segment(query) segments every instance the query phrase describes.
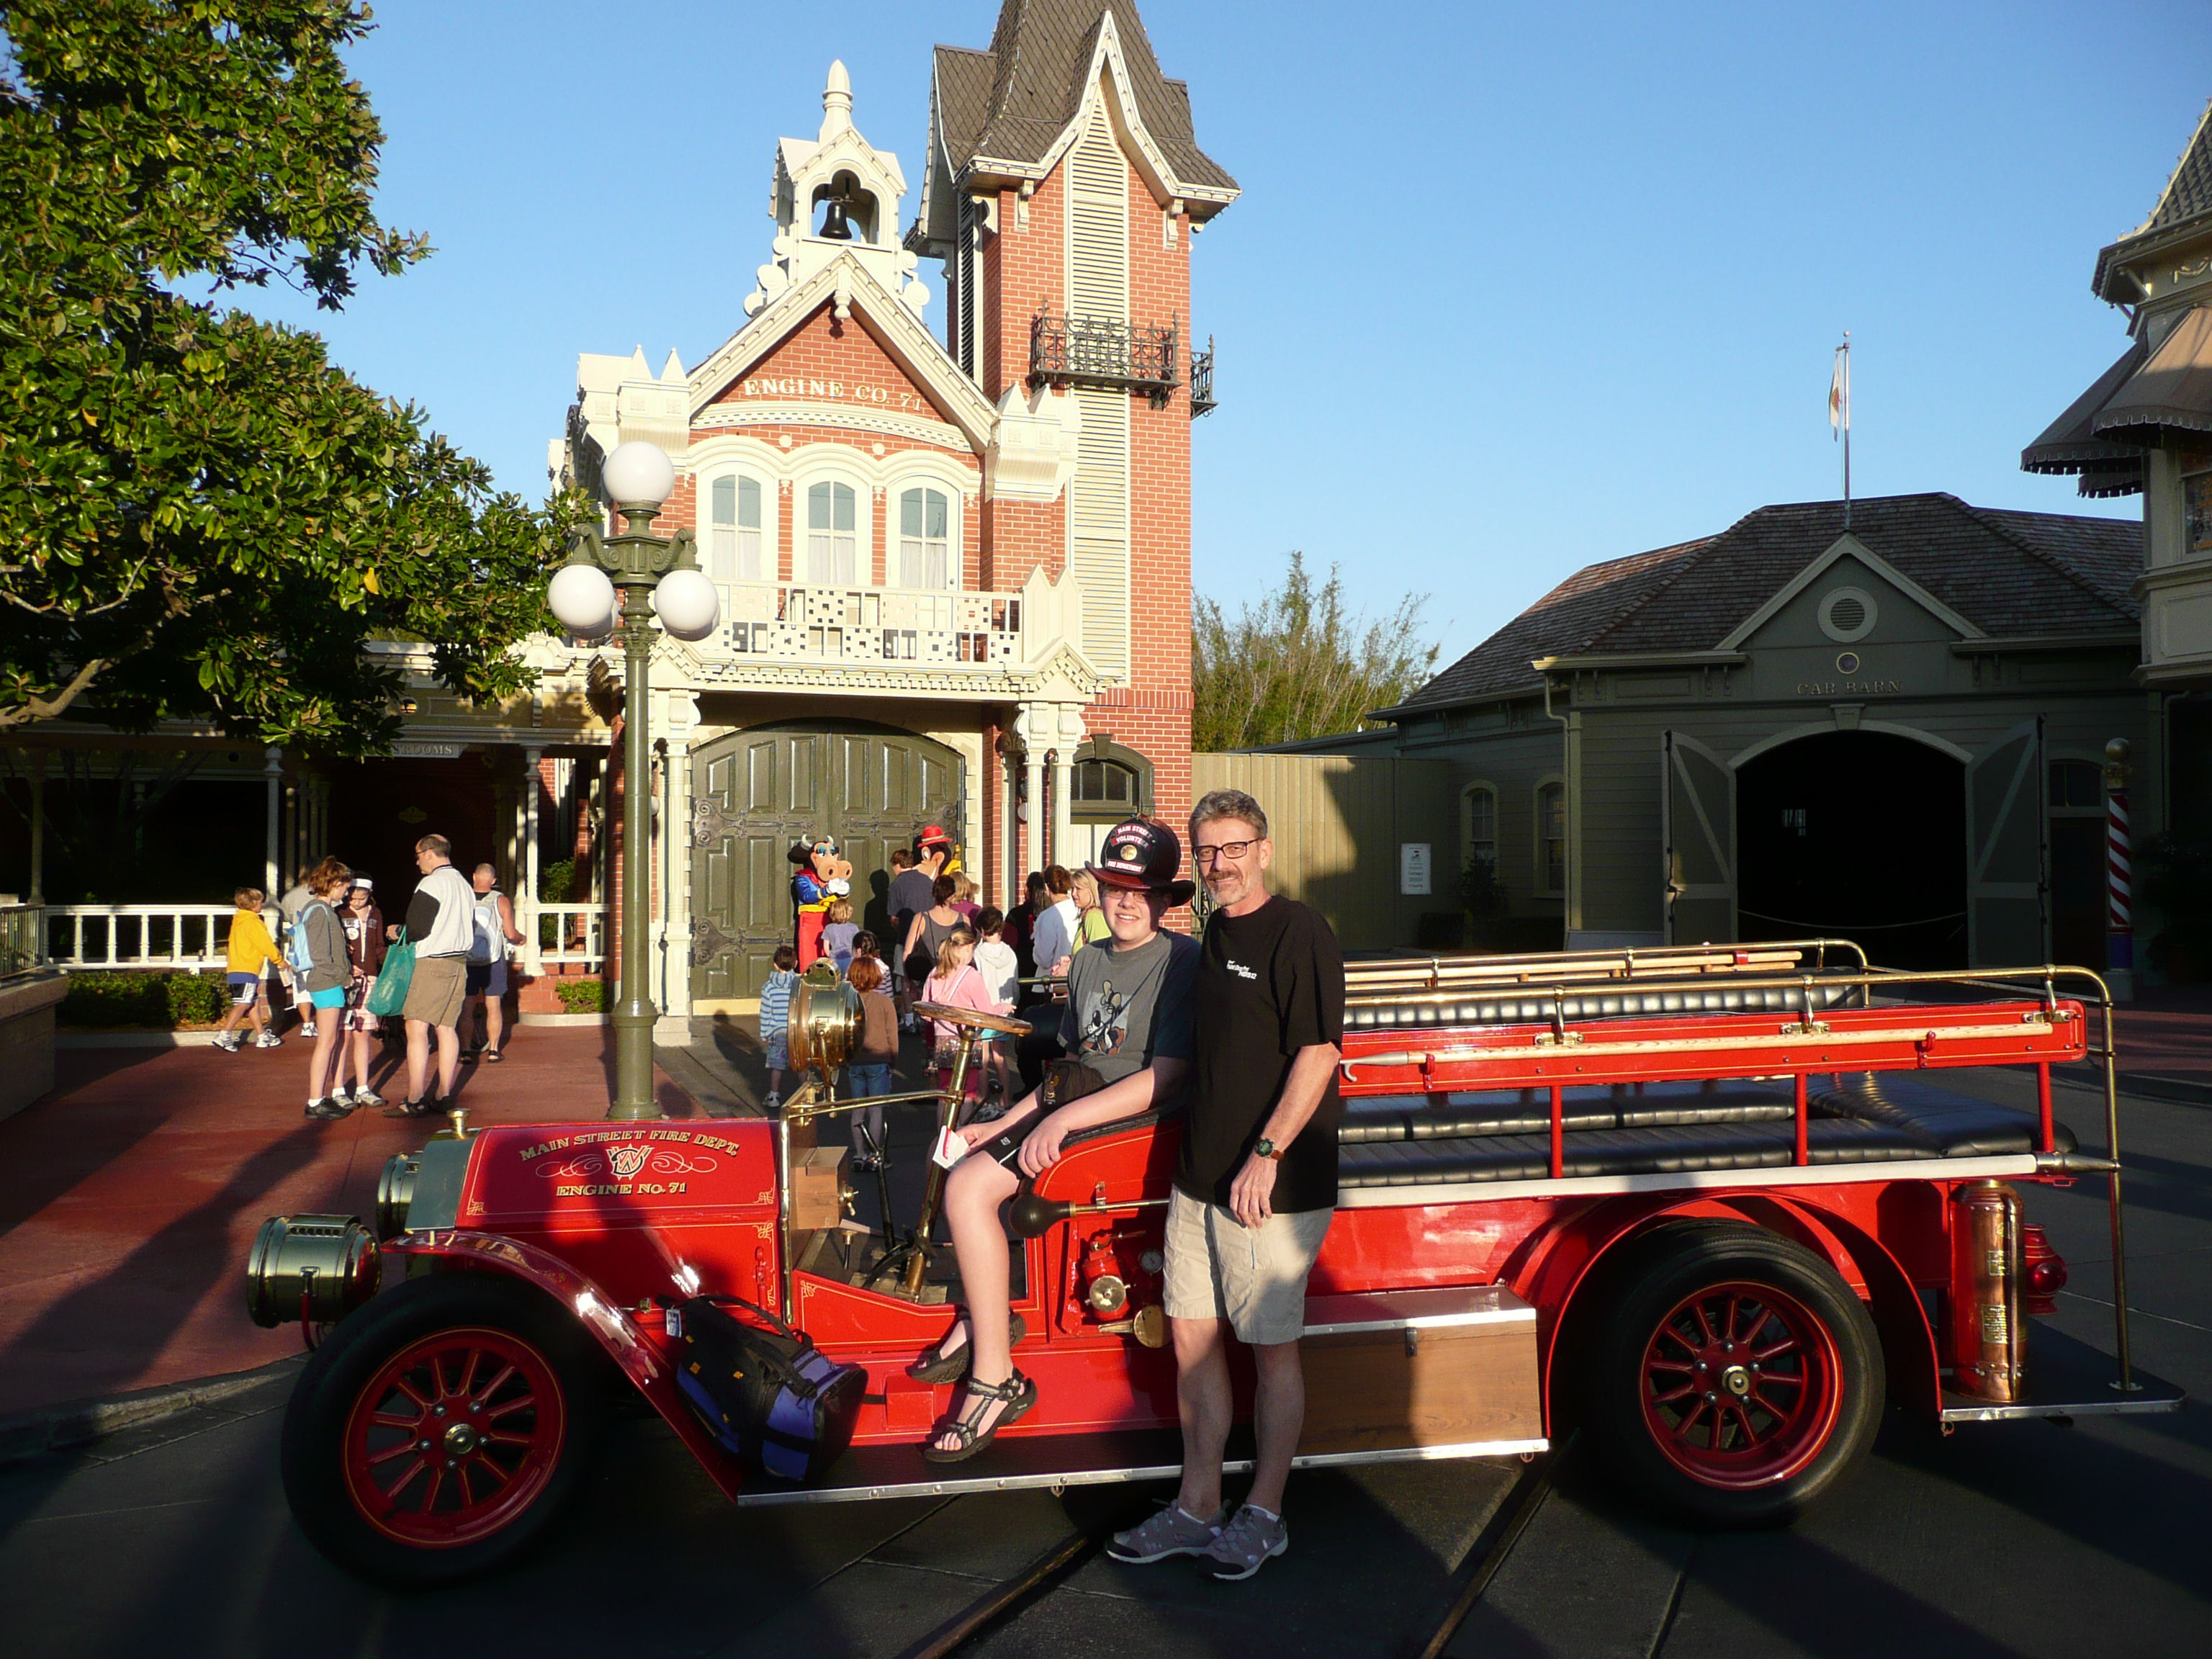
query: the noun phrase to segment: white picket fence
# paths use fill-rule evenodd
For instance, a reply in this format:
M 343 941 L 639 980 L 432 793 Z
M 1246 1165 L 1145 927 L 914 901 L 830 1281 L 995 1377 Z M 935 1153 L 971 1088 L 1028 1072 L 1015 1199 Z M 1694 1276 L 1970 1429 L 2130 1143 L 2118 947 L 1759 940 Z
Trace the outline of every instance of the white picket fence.
M 97 969 L 221 970 L 225 967 L 228 934 L 234 908 L 228 905 L 83 905 L 45 906 L 42 921 L 33 906 L 7 907 L 0 949 L 18 945 L 26 955 L 42 945 L 45 963 L 64 969 Z M 532 961 L 533 940 L 544 940 L 535 951 L 538 961 L 595 970 L 605 965 L 605 905 L 600 904 L 531 905 L 519 901 L 517 923 L 526 939 L 515 952 L 526 968 Z

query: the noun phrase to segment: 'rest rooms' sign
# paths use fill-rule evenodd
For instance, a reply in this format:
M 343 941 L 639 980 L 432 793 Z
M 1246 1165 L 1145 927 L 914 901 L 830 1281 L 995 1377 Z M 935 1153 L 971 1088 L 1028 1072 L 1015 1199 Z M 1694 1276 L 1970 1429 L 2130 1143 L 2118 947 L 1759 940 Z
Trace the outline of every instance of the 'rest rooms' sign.
M 775 1205 L 774 1167 L 766 1124 L 684 1127 L 640 1124 L 621 1127 L 545 1125 L 483 1130 L 473 1161 L 463 1224 L 479 1225 L 586 1213 L 615 1222 L 627 1212 L 662 1215 L 672 1210 L 720 1209 Z

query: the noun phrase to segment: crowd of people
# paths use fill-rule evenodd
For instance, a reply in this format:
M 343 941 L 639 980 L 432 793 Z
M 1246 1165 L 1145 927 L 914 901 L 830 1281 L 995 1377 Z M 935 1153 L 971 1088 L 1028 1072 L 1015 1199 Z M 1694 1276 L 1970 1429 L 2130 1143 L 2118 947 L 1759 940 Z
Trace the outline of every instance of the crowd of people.
M 1176 1501 L 1111 1541 L 1110 1553 L 1130 1564 L 1196 1555 L 1221 1579 L 1246 1578 L 1288 1547 L 1282 1496 L 1305 1412 L 1299 1348 L 1306 1285 L 1337 1204 L 1336 1128 L 1344 994 L 1342 952 L 1326 918 L 1267 886 L 1273 854 L 1265 810 L 1248 793 L 1218 790 L 1197 803 L 1188 825 L 1193 859 L 1212 905 L 1200 938 L 1163 926 L 1199 884 L 1182 876 L 1182 843 L 1170 825 L 1139 817 L 1110 830 L 1096 861 L 1074 872 L 1057 865 L 1030 876 L 1024 902 L 1008 913 L 978 907 L 934 826 L 891 860 L 892 950 L 863 930 L 829 951 L 860 999 L 860 1033 L 841 1093 L 860 1101 L 889 1093 L 902 1030 L 927 1032 L 939 1091 L 956 1027 L 921 1007 L 1018 1015 L 1034 1029 L 1019 1044 L 979 1043 L 943 1200 L 963 1299 L 951 1328 L 908 1368 L 917 1379 L 960 1389 L 921 1449 L 926 1460 L 949 1464 L 973 1456 L 1037 1404 L 1037 1387 L 1013 1362 L 1025 1333 L 1010 1305 L 1011 1264 L 1001 1206 L 1058 1160 L 1071 1133 L 1146 1112 L 1181 1111 L 1184 1120 L 1164 1231 L 1164 1302 L 1177 1365 L 1185 1462 Z M 1223 1504 L 1223 1461 L 1233 1413 L 1231 1341 L 1249 1347 L 1255 1373 L 1254 1480 L 1242 1504 Z M 772 1091 L 784 1085 L 796 952 L 785 947 L 761 1002 Z M 853 1114 L 855 1158 L 872 1164 L 884 1146 L 884 1108 L 865 1107 Z
M 250 1026 L 257 1049 L 283 1046 L 276 1010 L 288 998 L 310 1053 L 305 1116 L 334 1121 L 365 1107 L 380 1107 L 389 1117 L 428 1117 L 449 1109 L 464 1062 L 500 1063 L 506 1038 L 508 949 L 522 941 L 512 903 L 487 862 L 463 878 L 445 836 L 422 836 L 414 849 L 419 879 L 401 920 L 389 922 L 380 907 L 373 878 L 331 856 L 299 868 L 294 885 L 272 902 L 259 888 L 239 887 L 227 945 L 227 971 L 231 1002 L 215 1046 L 237 1054 Z M 375 1091 L 371 1074 L 385 1043 L 404 1043 L 406 1094 L 393 1103 Z M 460 1032 L 473 1012 L 480 1038 L 465 1048 Z

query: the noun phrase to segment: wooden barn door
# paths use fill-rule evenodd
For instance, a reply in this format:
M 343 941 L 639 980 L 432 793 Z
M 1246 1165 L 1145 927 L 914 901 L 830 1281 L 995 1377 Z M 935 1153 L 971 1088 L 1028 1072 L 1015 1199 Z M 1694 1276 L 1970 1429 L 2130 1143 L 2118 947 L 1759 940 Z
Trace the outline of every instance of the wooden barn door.
M 964 769 L 958 754 L 927 738 L 897 731 L 838 729 L 812 723 L 741 732 L 703 746 L 694 757 L 693 882 L 693 992 L 695 999 L 754 998 L 766 978 L 775 948 L 796 938 L 788 848 L 802 837 L 832 835 L 853 864 L 854 920 L 882 938 L 886 932 L 887 855 L 893 847 L 910 844 L 922 824 L 936 822 L 963 841 Z
M 1662 831 L 1664 845 L 1666 941 L 1669 945 L 1731 941 L 1736 938 L 1735 780 L 1732 769 L 1711 749 L 1683 733 L 1668 730 L 1662 737 Z
M 2048 850 L 2045 832 L 2042 721 L 2040 716 L 2015 726 L 1968 764 L 1966 773 L 1968 866 L 1969 959 L 1976 967 L 2014 967 L 2038 964 L 2048 959 Z

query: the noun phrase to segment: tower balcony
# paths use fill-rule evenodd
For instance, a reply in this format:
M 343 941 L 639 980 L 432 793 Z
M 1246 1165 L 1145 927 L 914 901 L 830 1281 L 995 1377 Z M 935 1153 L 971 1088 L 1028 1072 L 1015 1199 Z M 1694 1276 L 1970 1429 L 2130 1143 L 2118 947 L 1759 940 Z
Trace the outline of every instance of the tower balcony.
M 1041 310 L 1031 320 L 1029 386 L 1085 386 L 1146 392 L 1153 408 L 1164 407 L 1179 384 L 1179 325 L 1173 319 L 1166 325 L 1139 325 L 1115 319 L 1054 313 Z
M 1190 359 L 1189 409 L 1191 416 L 1194 419 L 1212 411 L 1218 404 L 1213 392 L 1215 354 L 1213 337 L 1209 336 L 1207 346 L 1203 351 L 1193 350 Z

